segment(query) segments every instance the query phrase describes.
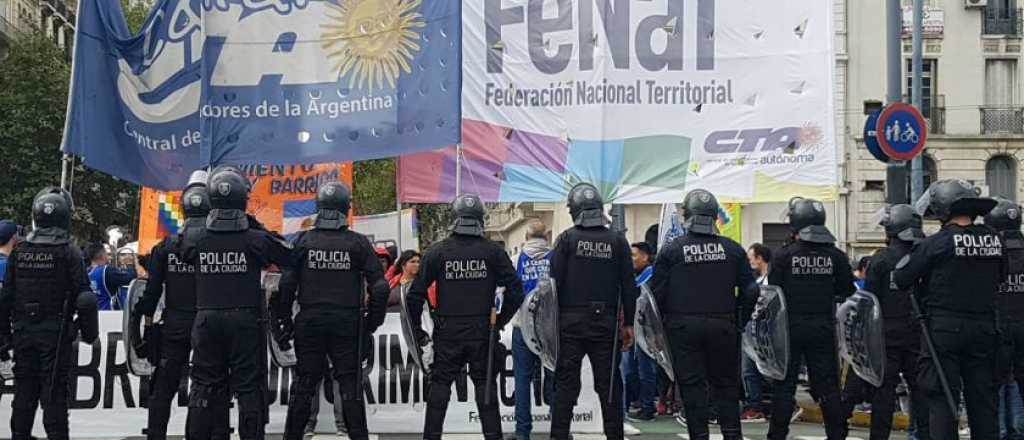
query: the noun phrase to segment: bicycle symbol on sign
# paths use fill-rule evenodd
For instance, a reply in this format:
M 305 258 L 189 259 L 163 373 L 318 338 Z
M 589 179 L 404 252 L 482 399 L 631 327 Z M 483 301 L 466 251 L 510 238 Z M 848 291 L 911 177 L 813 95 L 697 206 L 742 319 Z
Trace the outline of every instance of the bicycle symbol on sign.
M 900 122 L 897 120 L 885 128 L 885 138 L 890 142 L 902 142 L 917 143 L 920 139 L 919 135 L 909 122 L 904 124 L 904 127 L 900 127 Z

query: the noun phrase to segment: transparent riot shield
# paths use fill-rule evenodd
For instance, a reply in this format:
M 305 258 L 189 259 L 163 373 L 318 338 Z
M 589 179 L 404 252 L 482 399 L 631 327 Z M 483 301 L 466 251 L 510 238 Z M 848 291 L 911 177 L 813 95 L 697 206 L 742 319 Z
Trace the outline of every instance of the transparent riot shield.
M 635 335 L 637 343 L 642 350 L 663 368 L 670 379 L 674 380 L 674 375 L 671 352 L 668 340 L 656 301 L 648 285 L 645 283 L 640 286 L 641 293 L 637 300 L 635 319 Z
M 143 336 L 142 322 L 132 318 L 132 311 L 141 300 L 148 281 L 144 279 L 136 279 L 130 283 L 126 298 L 127 306 L 122 309 L 123 316 L 122 323 L 123 336 L 127 355 L 127 365 L 130 373 L 136 376 L 150 376 L 155 369 L 154 365 L 148 360 L 144 358 L 136 351 L 136 347 Z M 163 302 L 161 299 L 157 314 L 161 313 Z M 154 316 L 154 321 L 158 321 L 158 316 Z
M 839 355 L 848 362 L 857 375 L 875 387 L 881 386 L 884 379 L 886 358 L 883 316 L 878 298 L 872 293 L 863 290 L 859 290 L 839 306 L 836 313 Z
M 540 358 L 544 368 L 554 371 L 559 349 L 558 341 L 559 331 L 558 317 L 559 313 L 556 284 L 552 278 L 543 278 L 538 281 L 537 285 L 520 307 L 519 313 L 520 327 L 524 341 L 529 349 Z
M 783 380 L 786 376 L 790 356 L 789 341 L 788 313 L 785 299 L 782 289 L 776 286 L 761 286 L 761 291 L 751 319 L 745 327 L 742 336 L 742 349 L 755 363 L 762 374 L 775 380 Z
M 279 341 L 279 330 L 276 325 L 267 325 L 268 343 L 271 353 L 271 358 L 275 365 L 280 368 L 287 368 L 294 367 L 298 361 L 293 344 L 283 348 Z M 264 272 L 262 278 L 261 284 L 265 294 L 265 301 L 269 302 L 271 295 L 279 289 L 279 285 L 281 278 L 281 273 L 275 272 Z
M 430 313 L 430 307 L 429 302 L 424 302 L 421 314 L 421 329 L 417 329 L 413 323 L 409 314 L 407 300 L 408 288 L 402 288 L 400 296 L 401 305 L 400 310 L 400 318 L 402 330 L 402 335 L 418 368 L 425 374 L 429 375 L 433 360 L 433 344 L 428 337 L 428 342 L 421 346 L 420 339 L 418 335 L 419 331 L 425 332 L 429 335 L 433 335 L 433 319 Z

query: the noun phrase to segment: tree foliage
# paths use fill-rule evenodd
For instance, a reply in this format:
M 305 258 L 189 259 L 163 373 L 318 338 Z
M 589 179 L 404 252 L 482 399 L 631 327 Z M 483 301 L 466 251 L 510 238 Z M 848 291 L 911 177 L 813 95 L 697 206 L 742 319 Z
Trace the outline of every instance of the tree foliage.
M 6 166 L 0 177 L 0 218 L 11 218 L 22 224 L 31 224 L 31 199 L 42 187 L 60 184 L 61 160 L 60 147 L 65 120 L 70 73 L 67 54 L 42 32 L 37 30 L 21 36 L 11 47 L 7 57 L 0 64 L 0 150 Z M 87 168 L 78 161 L 68 172 L 76 206 L 72 230 L 78 239 L 88 241 L 104 240 L 106 227 L 119 224 L 132 240 L 138 221 L 139 186 Z M 396 204 L 395 158 L 355 162 L 354 173 L 353 203 L 357 214 L 363 215 L 394 211 Z M 421 245 L 425 247 L 445 236 L 450 212 L 447 205 L 413 204 L 418 213 Z M 151 8 L 150 2 L 120 0 L 130 30 L 134 33 L 139 31 Z
M 381 159 L 376 160 L 356 162 L 354 166 L 353 181 L 353 202 L 357 215 L 368 215 L 394 211 L 396 207 L 396 174 L 395 159 Z M 415 207 L 417 211 L 420 244 L 423 249 L 447 235 L 447 226 L 450 221 L 450 207 L 446 204 L 404 204 L 403 207 Z

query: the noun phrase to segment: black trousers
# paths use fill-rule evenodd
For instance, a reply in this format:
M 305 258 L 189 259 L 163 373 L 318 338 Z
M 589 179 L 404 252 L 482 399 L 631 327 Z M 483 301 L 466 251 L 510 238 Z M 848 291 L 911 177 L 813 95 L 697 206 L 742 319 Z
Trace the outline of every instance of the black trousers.
M 1019 384 L 1024 384 L 1024 322 L 1019 321 L 1017 317 L 1009 317 L 1008 319 L 1004 318 L 1004 322 L 1007 322 L 1002 331 L 1001 340 L 1003 347 L 1005 347 L 1005 352 L 1007 367 L 1011 377 Z M 1008 380 L 1007 374 L 1000 374 L 996 380 Z M 1024 398 L 1024 387 L 1020 387 L 1020 392 Z
M 15 388 L 10 425 L 13 440 L 30 440 L 36 410 L 41 404 L 43 411 L 43 424 L 48 440 L 64 440 L 69 438 L 68 417 L 68 380 L 71 363 L 72 339 L 69 332 L 63 339 L 60 358 L 56 364 L 57 372 L 51 391 L 51 375 L 57 353 L 57 339 L 59 324 L 54 318 L 44 323 L 27 325 L 19 329 L 17 324 L 13 335 Z
M 821 406 L 824 418 L 826 435 L 829 440 L 846 438 L 847 423 L 843 411 L 838 382 L 838 364 L 834 320 L 831 316 L 809 315 L 789 315 L 790 356 L 786 379 L 776 385 L 772 401 L 772 412 L 767 439 L 784 439 L 788 436 L 790 420 L 795 406 L 795 392 L 801 361 L 806 362 L 811 388 Z
M 148 397 L 148 407 L 147 440 L 166 440 L 167 426 L 174 400 L 182 384 L 182 379 L 188 366 L 191 349 L 191 334 L 195 313 L 186 311 L 164 310 L 162 320 L 160 351 L 160 358 L 156 362 L 156 368 L 150 379 L 150 393 Z M 218 416 L 220 420 L 214 426 L 218 433 L 214 435 L 214 439 L 225 439 L 229 438 L 228 411 L 224 412 Z
M 972 439 L 999 439 L 999 431 L 997 410 L 998 384 L 996 377 L 998 336 L 994 319 L 974 316 L 960 316 L 940 314 L 932 314 L 929 325 L 938 358 L 947 377 L 954 399 L 958 401 L 962 392 L 966 402 L 967 415 Z M 930 416 L 930 432 L 933 439 L 949 440 L 958 438 L 958 426 L 956 414 L 951 411 L 942 390 L 934 364 L 929 353 L 924 352 L 920 363 L 918 385 L 928 393 Z
M 328 357 L 333 367 L 332 377 L 338 382 L 341 395 L 344 421 L 350 438 L 354 440 L 366 440 L 368 436 L 365 406 L 357 388 L 357 381 L 361 363 L 357 358 L 359 326 L 359 310 L 319 309 L 302 309 L 295 319 L 295 347 L 297 359 L 297 379 L 292 384 L 285 430 L 285 440 L 301 440 L 310 417 L 313 400 L 316 396 L 317 386 L 324 378 L 328 368 Z M 364 354 L 370 348 L 364 343 Z
M 682 396 L 687 420 L 687 428 L 691 439 L 709 439 L 709 388 L 711 393 L 724 440 L 742 439 L 739 415 L 739 404 L 740 392 L 738 363 L 739 359 L 739 333 L 732 316 L 670 316 L 666 325 L 673 358 L 673 367 Z
M 604 427 L 604 433 L 607 439 L 618 440 L 623 438 L 622 389 L 619 362 L 612 366 L 613 349 L 618 361 L 621 343 L 612 344 L 617 323 L 616 310 L 596 305 L 593 309 L 586 311 L 563 311 L 560 315 L 560 327 L 559 350 L 555 373 L 555 394 L 552 412 L 551 438 L 561 440 L 568 439 L 574 406 L 581 391 L 581 367 L 584 356 L 589 358 L 593 373 L 594 389 L 600 398 Z
M 889 439 L 892 428 L 892 420 L 896 404 L 896 389 L 902 375 L 909 388 L 916 432 L 916 437 L 920 440 L 930 440 L 928 402 L 927 395 L 917 387 L 918 364 L 920 356 L 920 339 L 919 328 L 913 318 L 885 319 L 886 355 L 887 359 L 883 384 L 876 388 L 855 374 L 851 368 L 847 374 L 844 392 L 844 414 L 849 418 L 856 404 L 867 401 L 871 403 L 871 416 L 870 439 L 875 440 Z
M 192 384 L 189 399 L 189 417 L 187 431 L 190 440 L 206 440 L 217 436 L 217 426 L 230 402 L 231 392 L 238 399 L 239 435 L 242 440 L 264 439 L 267 407 L 265 399 L 267 374 L 267 350 L 263 317 L 258 309 L 198 310 L 192 332 L 193 355 L 191 373 Z
M 442 438 L 444 422 L 450 399 L 452 384 L 468 363 L 469 369 L 469 376 L 473 383 L 475 400 L 480 417 L 483 438 L 487 440 L 499 440 L 503 439 L 499 410 L 496 380 L 492 380 L 492 396 L 490 402 L 486 402 L 485 395 L 487 376 L 488 342 L 487 337 L 489 328 L 487 317 L 466 319 L 462 318 L 438 318 L 433 338 L 434 361 L 431 368 L 427 393 L 427 406 L 424 430 L 424 438 L 430 440 L 438 440 Z M 498 366 L 504 365 L 503 357 L 505 349 L 495 340 L 493 377 L 497 376 Z

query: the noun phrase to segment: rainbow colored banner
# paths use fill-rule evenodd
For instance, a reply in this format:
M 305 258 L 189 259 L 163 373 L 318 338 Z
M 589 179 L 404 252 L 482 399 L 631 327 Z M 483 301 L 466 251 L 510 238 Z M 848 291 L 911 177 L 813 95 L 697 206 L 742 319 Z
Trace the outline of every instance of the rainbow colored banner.
M 310 227 L 315 213 L 315 196 L 320 184 L 340 180 L 352 187 L 352 166 L 350 162 L 330 164 L 283 166 L 241 166 L 252 183 L 248 212 L 253 215 L 268 228 L 287 236 Z M 139 242 L 140 253 L 147 254 L 154 245 L 167 236 L 176 234 L 183 225 L 184 217 L 180 203 L 181 191 L 165 192 L 149 188 L 143 188 L 140 207 Z

